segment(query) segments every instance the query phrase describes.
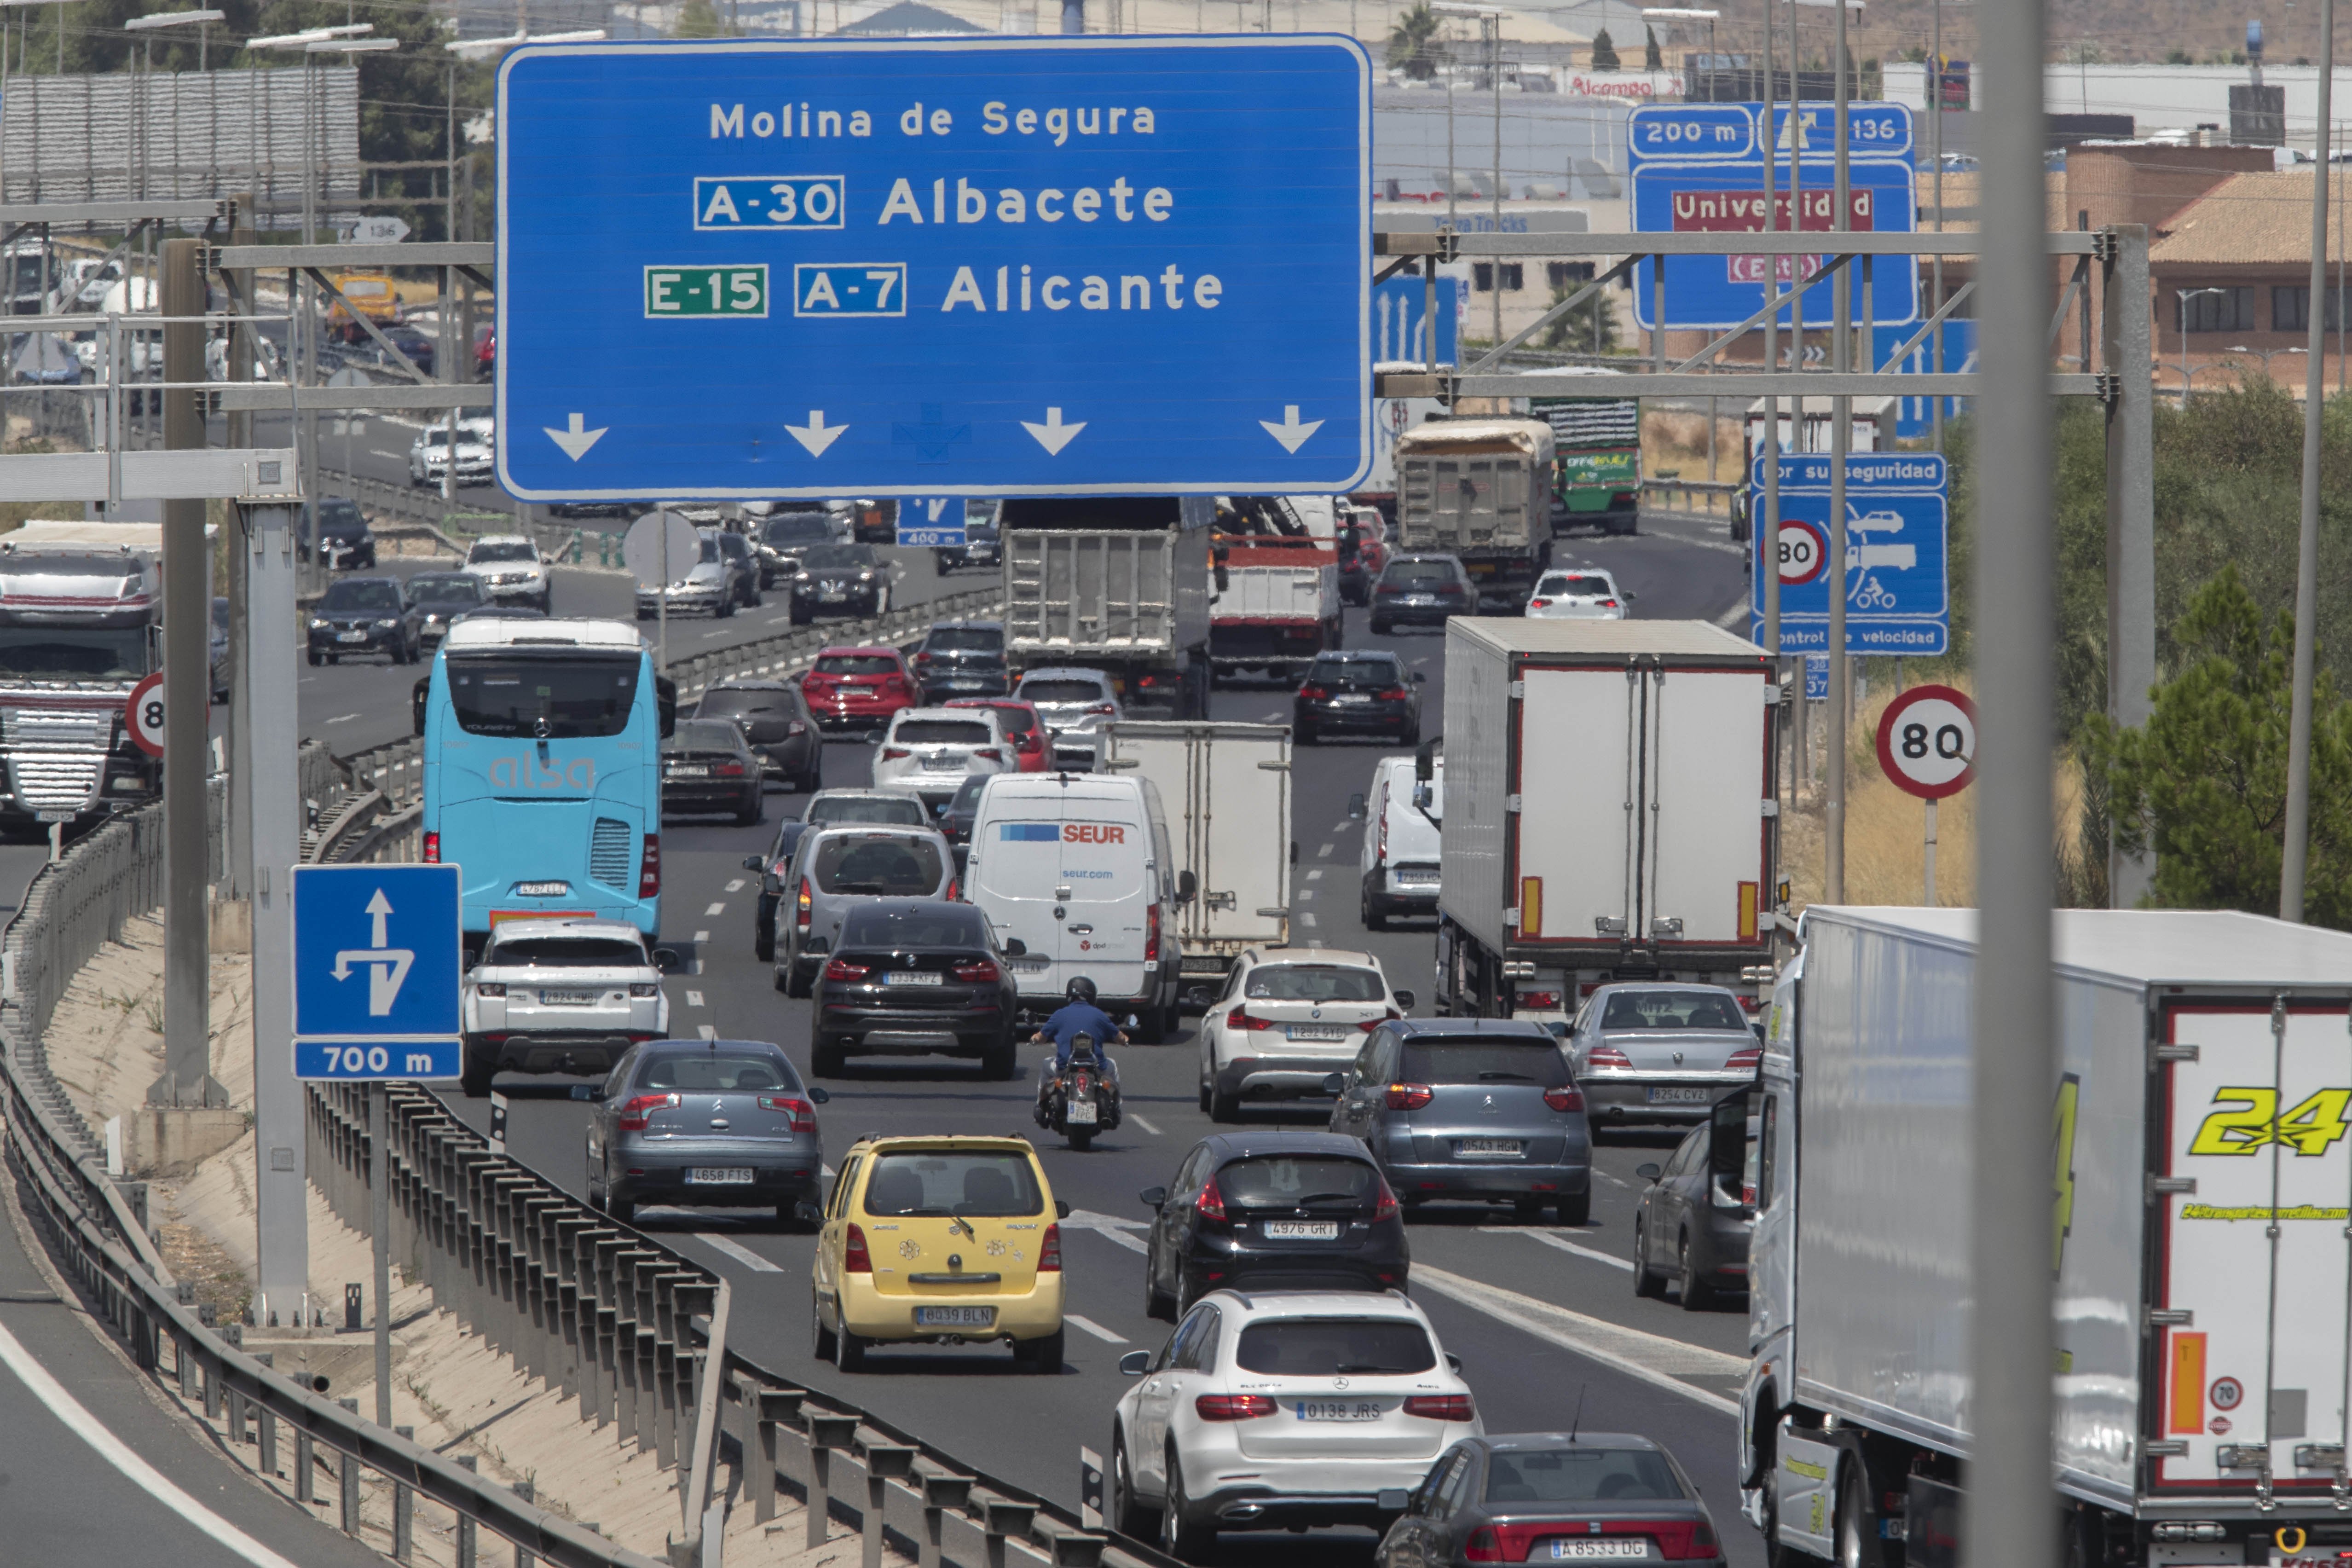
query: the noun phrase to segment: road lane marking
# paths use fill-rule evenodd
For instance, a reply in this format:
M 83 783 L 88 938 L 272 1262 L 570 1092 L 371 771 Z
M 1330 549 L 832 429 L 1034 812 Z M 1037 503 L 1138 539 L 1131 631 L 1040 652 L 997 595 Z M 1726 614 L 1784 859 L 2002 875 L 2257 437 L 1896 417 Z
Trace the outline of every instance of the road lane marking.
M 694 934 L 693 940 L 698 945 L 710 941 L 710 932 L 706 930 L 698 930 Z
M 1422 1264 L 1412 1270 L 1412 1282 L 1502 1322 L 1649 1384 L 1737 1418 L 1741 1410 L 1738 1401 L 1683 1381 L 1684 1376 L 1744 1377 L 1749 1367 L 1747 1359 L 1665 1337 L 1631 1329 Z
M 1297 898 L 1302 901 L 1311 900 L 1314 896 L 1314 889 L 1301 888 L 1297 894 Z
M 1129 1220 L 1084 1209 L 1074 1209 L 1068 1217 L 1061 1222 L 1066 1228 L 1089 1230 L 1122 1247 L 1138 1253 L 1146 1253 L 1146 1245 L 1141 1239 L 1126 1234 L 1127 1228 L 1140 1228 L 1143 1222 Z
M 715 1039 L 715 1029 L 713 1026 L 708 1025 L 698 1026 L 698 1037 L 705 1040 L 710 1040 Z
M 1311 912 L 1302 912 L 1299 917 L 1301 923 L 1309 930 L 1315 929 L 1317 925 L 1316 916 Z
M 1350 819 L 1342 821 L 1335 825 L 1332 830 L 1335 834 L 1347 832 L 1352 826 L 1358 826 Z
M 1749 601 L 1743 597 L 1717 617 L 1716 624 L 1727 629 L 1751 619 L 1752 614 Z
M 726 906 L 723 901 L 711 903 L 705 910 L 706 918 L 718 916 L 723 913 Z
M 1319 880 L 1324 873 L 1322 868 L 1318 868 L 1309 870 L 1307 877 L 1307 880 L 1311 882 Z
M 125 1477 L 202 1532 L 257 1568 L 297 1568 L 297 1564 L 273 1552 L 208 1509 L 165 1477 L 92 1415 L 5 1327 L 0 1327 L 0 1359 L 61 1424 L 80 1437 Z
M 1155 1136 L 1162 1135 L 1161 1130 L 1139 1113 L 1129 1112 L 1127 1118 Z
M 751 1251 L 724 1236 L 714 1233 L 696 1233 L 695 1239 L 757 1272 L 785 1272 L 782 1267 Z
M 698 991 L 689 990 L 685 993 L 687 1002 L 689 1006 L 698 1008 L 705 1005 L 703 994 Z
M 1063 1318 L 1065 1323 L 1077 1327 L 1087 1333 L 1113 1344 L 1124 1344 L 1129 1342 L 1127 1338 L 1109 1330 L 1079 1314 L 1064 1311 Z
M 1333 855 L 1334 846 L 1331 842 L 1326 842 L 1318 847 L 1318 858 L 1328 858 Z
M 1479 1227 L 1482 1232 L 1489 1234 L 1516 1234 L 1564 1251 L 1601 1262 L 1628 1272 L 1633 1271 L 1635 1265 L 1630 1260 L 1576 1244 L 1546 1230 L 1501 1226 Z
M 724 891 L 731 893 L 740 890 L 745 885 L 744 879 L 730 879 L 725 886 Z
M 360 715 L 355 712 L 337 716 L 327 719 L 324 722 L 329 725 L 339 724 L 357 719 Z

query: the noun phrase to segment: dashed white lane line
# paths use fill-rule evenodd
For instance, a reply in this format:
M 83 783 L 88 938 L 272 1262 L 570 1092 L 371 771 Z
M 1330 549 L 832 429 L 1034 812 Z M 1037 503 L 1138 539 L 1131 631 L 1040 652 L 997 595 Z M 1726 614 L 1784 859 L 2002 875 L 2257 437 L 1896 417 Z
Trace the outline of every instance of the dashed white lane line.
M 1311 930 L 1316 928 L 1318 923 L 1315 915 L 1311 912 L 1302 912 L 1299 917 L 1301 924 L 1306 928 Z
M 705 1040 L 715 1039 L 716 1035 L 715 1026 L 709 1025 L 702 1025 L 698 1026 L 698 1037 Z
M 723 913 L 726 906 L 723 901 L 711 903 L 706 910 L 705 913 L 706 917 L 715 917 Z
M 1323 868 L 1318 868 L 1309 870 L 1307 875 L 1307 880 L 1311 882 L 1319 880 L 1323 875 Z
M 1319 846 L 1317 852 L 1318 858 L 1328 858 L 1331 857 L 1334 851 L 1334 845 L 1329 842 L 1326 842 Z
M 1064 1311 L 1064 1321 L 1108 1342 L 1118 1344 L 1122 1344 L 1129 1342 L 1126 1338 L 1078 1314 Z
M 1577 1244 L 1546 1230 L 1510 1226 L 1479 1226 L 1482 1232 L 1491 1234 L 1516 1234 L 1566 1252 L 1589 1258 L 1628 1272 L 1633 1271 L 1635 1265 L 1630 1260 Z
M 1683 1380 L 1690 1374 L 1725 1378 L 1745 1375 L 1748 1359 L 1662 1336 L 1633 1330 L 1423 1264 L 1413 1269 L 1413 1283 L 1534 1336 L 1736 1418 L 1740 1413 L 1739 1402 Z
M 1074 1209 L 1068 1217 L 1061 1222 L 1066 1228 L 1089 1230 L 1118 1245 L 1139 1254 L 1147 1251 L 1146 1244 L 1140 1238 L 1126 1234 L 1129 1228 L 1139 1228 L 1143 1223 L 1082 1209 Z
M 360 715 L 355 712 L 337 716 L 327 719 L 324 722 L 329 725 L 339 724 L 357 719 Z
M 1129 1112 L 1128 1119 L 1155 1136 L 1162 1135 L 1161 1130 L 1139 1113 Z
M 698 945 L 710 942 L 710 932 L 706 930 L 698 930 L 694 934 L 693 940 Z
M 696 1239 L 756 1272 L 784 1272 L 782 1267 L 751 1251 L 724 1236 L 713 1233 L 696 1233 Z
M 1344 833 L 1356 825 L 1350 820 L 1344 820 L 1333 826 L 1332 833 Z
M 687 1002 L 689 1006 L 698 1008 L 705 1005 L 703 994 L 698 991 L 689 990 L 685 993 Z
M 743 879 L 734 879 L 727 882 L 724 889 L 726 892 L 732 893 L 740 890 L 746 885 Z
M 0 1359 L 40 1402 L 63 1424 L 125 1477 L 199 1531 L 257 1568 L 297 1568 L 294 1563 L 263 1545 L 208 1509 L 165 1477 L 102 1425 L 43 1367 L 5 1327 L 0 1327 Z

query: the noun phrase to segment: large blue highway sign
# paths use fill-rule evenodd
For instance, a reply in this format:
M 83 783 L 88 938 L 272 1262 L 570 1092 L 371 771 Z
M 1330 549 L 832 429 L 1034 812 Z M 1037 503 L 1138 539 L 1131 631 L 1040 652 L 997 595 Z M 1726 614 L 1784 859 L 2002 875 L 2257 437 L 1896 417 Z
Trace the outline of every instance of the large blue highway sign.
M 1849 454 L 1847 472 L 1847 549 L 1844 573 L 1828 570 L 1832 458 L 1829 455 L 1779 454 L 1781 536 L 1776 546 L 1762 536 L 1764 465 L 1773 455 L 1759 455 L 1751 472 L 1750 516 L 1759 520 L 1751 602 L 1752 634 L 1761 638 L 1763 573 L 1780 572 L 1782 653 L 1826 652 L 1831 584 L 1842 578 L 1847 604 L 1847 650 L 1850 654 L 1929 656 L 1946 653 L 1948 645 L 1948 474 L 1945 458 L 1931 453 L 1887 452 Z
M 1762 136 L 1763 104 L 1697 104 L 1635 108 L 1629 116 L 1629 180 L 1633 228 L 1638 232 L 1828 231 L 1836 226 L 1833 193 L 1834 105 L 1807 101 L 1793 126 L 1789 108 L 1778 105 L 1772 137 Z M 1669 329 L 1729 330 L 1764 309 L 1768 277 L 1780 291 L 1817 276 L 1825 260 L 1818 256 L 1767 257 L 1681 256 L 1665 260 L 1665 318 Z M 1849 227 L 1855 231 L 1909 232 L 1915 228 L 1913 127 L 1908 109 L 1899 103 L 1854 103 L 1849 110 Z M 1907 258 L 1879 258 L 1868 269 L 1851 262 L 1854 319 L 1890 327 L 1917 319 L 1917 271 Z M 1644 331 L 1654 326 L 1656 259 L 1641 264 L 1634 294 L 1636 321 Z M 1802 289 L 1808 328 L 1830 325 L 1832 290 L 1825 279 Z M 1774 201 L 1768 208 L 1764 194 L 1764 148 L 1769 139 L 1774 150 Z M 1793 322 L 1794 302 L 1781 308 L 1782 323 Z M 1802 174 L 1798 192 L 1790 193 L 1791 173 Z M 1793 165 L 1790 142 L 1801 144 Z
M 358 865 L 297 868 L 293 872 L 293 898 L 296 1060 L 299 1077 L 387 1078 L 454 1076 L 439 1069 L 453 1063 L 461 1026 L 460 988 L 459 868 L 448 865 Z M 415 1055 L 431 1057 L 430 1070 L 405 1070 Z
M 776 40 L 528 46 L 508 54 L 499 75 L 498 460 L 501 484 L 528 500 L 1186 492 L 1346 492 L 1371 465 L 1370 60 L 1352 38 L 1287 37 Z

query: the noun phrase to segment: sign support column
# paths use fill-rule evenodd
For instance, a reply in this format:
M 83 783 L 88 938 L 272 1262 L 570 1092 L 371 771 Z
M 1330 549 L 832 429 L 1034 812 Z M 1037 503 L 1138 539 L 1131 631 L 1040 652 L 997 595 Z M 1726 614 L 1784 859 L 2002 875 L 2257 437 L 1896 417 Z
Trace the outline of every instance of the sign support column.
M 2153 533 L 2152 383 L 2144 371 L 2150 359 L 2150 324 L 2146 313 L 2116 305 L 2147 297 L 2147 232 L 2143 226 L 2119 226 L 2115 251 L 2105 264 L 2102 310 L 2103 365 L 2116 380 L 2117 396 L 2106 405 L 2107 503 L 2106 572 L 2108 600 L 2108 713 L 2116 726 L 2129 728 L 2146 724 L 2151 711 L 2150 691 L 2156 679 Z M 2108 854 L 2110 908 L 2135 908 L 2147 889 L 2154 868 L 2146 857 L 2126 856 L 2111 846 Z
M 1832 400 L 1829 586 L 1829 682 L 1825 767 L 1826 771 L 1824 897 L 1832 904 L 1844 901 L 1846 749 L 1852 687 L 1846 637 L 1848 581 L 1847 458 L 1851 447 L 1851 399 L 1842 394 Z M 1845 0 L 1837 0 L 1835 36 L 1835 84 L 1832 228 L 1841 235 L 1850 230 L 1849 101 L 1850 84 L 1847 68 L 1847 11 Z M 1850 372 L 1853 332 L 1851 263 L 1840 267 L 1833 280 L 1832 369 L 1839 373 Z
M 374 1321 L 375 1421 L 388 1429 L 393 1424 L 391 1375 L 389 1233 L 390 1227 L 389 1175 L 389 1121 L 386 1085 L 380 1081 L 367 1084 L 373 1304 Z

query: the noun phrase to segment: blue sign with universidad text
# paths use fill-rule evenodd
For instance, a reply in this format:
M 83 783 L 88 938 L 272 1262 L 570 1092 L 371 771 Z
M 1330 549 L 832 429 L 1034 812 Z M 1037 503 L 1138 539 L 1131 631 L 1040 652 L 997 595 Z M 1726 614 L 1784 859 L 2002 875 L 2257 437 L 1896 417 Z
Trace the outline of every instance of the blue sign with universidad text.
M 1934 656 L 1948 651 L 1949 610 L 1946 458 L 1931 452 L 1850 453 L 1847 459 L 1847 543 L 1844 573 L 1827 571 L 1832 458 L 1826 454 L 1780 453 L 1780 539 L 1776 547 L 1764 539 L 1763 466 L 1773 455 L 1759 455 L 1752 467 L 1748 515 L 1758 520 L 1751 592 L 1751 634 L 1761 639 L 1763 573 L 1780 574 L 1781 651 L 1790 654 L 1827 652 L 1830 584 L 1842 575 L 1847 606 L 1847 653 L 1854 655 Z
M 1256 37 L 730 40 L 526 46 L 508 53 L 499 77 L 499 476 L 507 489 L 530 501 L 887 496 L 1347 492 L 1371 465 L 1370 60 L 1355 39 L 1308 35 Z
M 1629 181 L 1633 228 L 1644 234 L 1828 231 L 1834 228 L 1834 104 L 1808 101 L 1793 121 L 1789 106 L 1776 105 L 1771 137 L 1763 136 L 1764 104 L 1643 105 L 1629 112 Z M 1668 329 L 1729 331 L 1765 310 L 1768 278 L 1779 293 L 1819 277 L 1827 258 L 1818 256 L 1704 256 L 1672 257 L 1664 261 L 1664 313 Z M 1849 105 L 1849 229 L 1910 233 L 1916 226 L 1914 127 L 1906 106 L 1875 100 Z M 1890 327 L 1917 320 L 1917 271 L 1907 257 L 1852 262 L 1851 300 L 1855 320 Z M 1808 330 L 1830 325 L 1834 302 L 1830 280 L 1806 282 L 1800 298 Z M 1638 268 L 1633 309 L 1642 331 L 1655 325 L 1657 259 Z M 1774 149 L 1774 195 L 1769 206 L 1764 193 L 1764 146 Z M 1798 300 L 1781 306 L 1781 324 L 1793 325 Z
M 292 873 L 293 965 L 297 1077 L 359 1079 L 456 1077 L 461 1018 L 460 868 L 454 865 L 363 865 L 297 867 Z

